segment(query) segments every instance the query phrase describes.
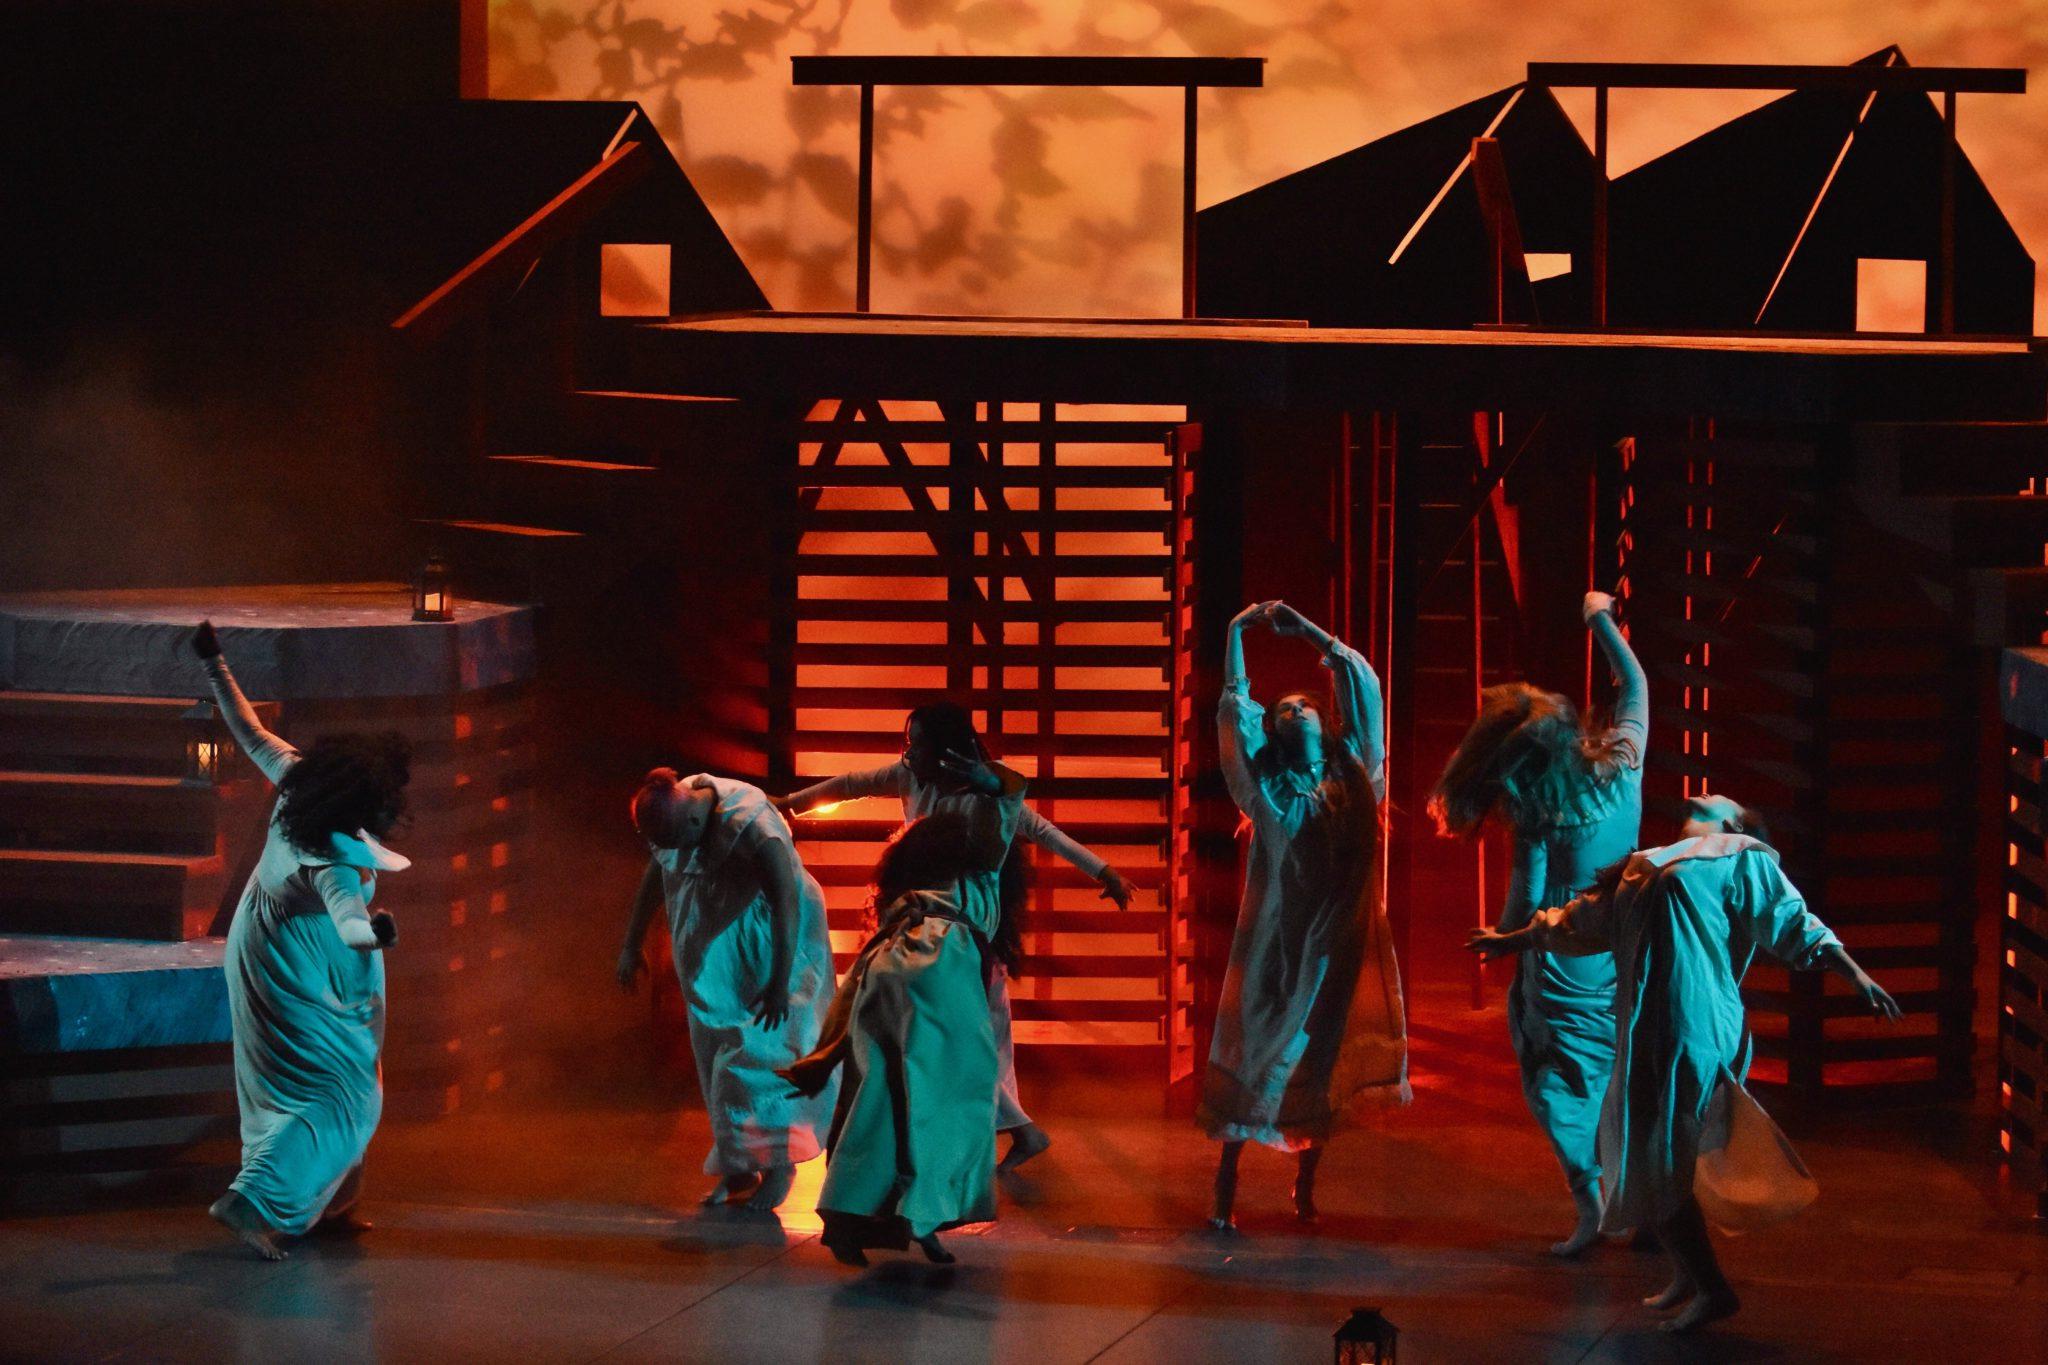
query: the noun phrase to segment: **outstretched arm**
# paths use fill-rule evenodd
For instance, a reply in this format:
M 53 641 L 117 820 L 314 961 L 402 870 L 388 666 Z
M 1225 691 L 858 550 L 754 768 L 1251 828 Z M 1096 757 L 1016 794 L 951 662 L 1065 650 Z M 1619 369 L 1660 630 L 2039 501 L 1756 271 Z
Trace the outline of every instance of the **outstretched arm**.
M 190 644 L 204 666 L 216 705 L 230 733 L 266 779 L 278 783 L 300 755 L 295 747 L 265 728 L 237 684 L 222 653 L 210 621 L 205 621 L 196 629 Z
M 1537 949 L 1568 956 L 1583 956 L 1612 950 L 1609 921 L 1612 904 L 1612 891 L 1595 890 L 1581 895 L 1564 906 L 1536 911 L 1522 926 L 1511 930 L 1477 928 L 1468 935 L 1466 947 L 1488 959 L 1502 954 Z
M 1018 830 L 1019 834 L 1062 858 L 1102 885 L 1101 896 L 1115 902 L 1119 909 L 1128 909 L 1132 890 L 1123 878 L 1098 855 L 1063 832 L 1052 822 L 1027 806 L 1020 814 Z
M 1613 596 L 1593 591 L 1587 594 L 1582 607 L 1582 615 L 1608 663 L 1618 686 L 1613 723 L 1615 729 L 1625 732 L 1635 747 L 1638 763 L 1646 753 L 1649 723 L 1649 689 L 1646 674 L 1615 620 Z
M 1333 673 L 1336 706 L 1344 730 L 1346 747 L 1365 768 L 1378 799 L 1385 799 L 1385 722 L 1383 698 L 1379 680 L 1364 657 L 1282 601 L 1268 604 L 1265 618 L 1279 635 L 1306 639 L 1316 649 Z
M 900 761 L 879 768 L 843 774 L 823 780 L 771 801 L 777 808 L 790 815 L 800 815 L 819 806 L 833 805 L 865 797 L 895 796 L 901 793 L 900 777 L 904 766 Z
M 630 991 L 645 966 L 642 947 L 649 925 L 662 897 L 662 879 L 660 866 L 655 859 L 650 858 L 635 896 L 617 966 L 617 978 L 622 988 Z

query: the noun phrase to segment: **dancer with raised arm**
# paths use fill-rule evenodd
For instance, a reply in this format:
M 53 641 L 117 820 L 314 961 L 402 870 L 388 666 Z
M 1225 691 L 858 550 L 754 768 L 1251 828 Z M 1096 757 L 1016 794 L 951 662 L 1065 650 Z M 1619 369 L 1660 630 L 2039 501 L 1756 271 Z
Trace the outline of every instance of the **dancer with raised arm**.
M 1280 601 L 1247 606 L 1230 624 L 1217 726 L 1227 788 L 1252 829 L 1246 879 L 1204 1083 L 1198 1121 L 1223 1146 L 1214 1185 L 1213 1229 L 1232 1231 L 1239 1159 L 1245 1142 L 1255 1141 L 1298 1154 L 1294 1198 L 1299 1220 L 1316 1221 L 1314 1182 L 1324 1143 L 1353 1120 L 1363 1101 L 1408 1098 L 1405 1024 L 1398 971 L 1377 877 L 1380 805 L 1385 795 L 1384 713 L 1378 679 L 1363 657 Z M 1290 693 L 1265 709 L 1251 698 L 1244 665 L 1242 632 L 1258 624 L 1310 643 L 1333 674 L 1337 703 L 1331 713 L 1309 694 Z
M 946 770 L 943 759 L 950 753 L 987 761 L 990 756 L 967 710 L 953 702 L 938 702 L 917 707 L 906 718 L 902 758 L 884 767 L 833 777 L 792 793 L 776 804 L 793 815 L 866 797 L 900 798 L 906 823 L 937 813 L 966 810 L 979 798 Z M 1047 1150 L 1051 1139 L 1022 1107 L 1016 1078 L 1008 979 L 1018 941 L 1017 915 L 1022 908 L 1023 851 L 1016 847 L 1002 869 L 988 873 L 985 893 L 1007 911 L 992 934 L 998 954 L 989 978 L 989 1009 L 998 1051 L 997 1130 L 1011 1134 L 1011 1144 L 998 1169 L 1007 1172 Z M 1100 884 L 1100 896 L 1127 910 L 1132 890 L 1107 862 L 1026 805 L 1017 816 L 1017 837 L 1054 853 Z M 1006 878 L 1019 890 L 1006 899 L 1000 896 L 998 883 Z
M 913 1240 L 934 1263 L 954 1260 L 937 1236 L 949 1227 L 994 1220 L 996 1049 L 987 1003 L 990 942 L 998 910 L 987 883 L 1009 850 L 1022 799 L 1023 781 L 1014 771 L 954 752 L 943 761 L 977 795 L 974 803 L 911 822 L 886 849 L 874 872 L 878 928 L 850 969 L 817 1051 L 790 1068 L 787 1076 L 802 1092 L 817 1093 L 841 1065 L 847 1069 L 819 1205 L 825 1246 L 843 1263 L 865 1265 L 868 1248 L 906 1248 Z
M 1871 1010 L 1896 1021 L 1899 1007 L 1856 963 L 1784 876 L 1760 817 L 1724 796 L 1693 797 L 1679 843 L 1638 852 L 1601 873 L 1594 887 L 1565 905 L 1540 911 L 1518 929 L 1474 929 L 1467 946 L 1485 956 L 1533 950 L 1559 954 L 1612 953 L 1617 971 L 1615 1061 L 1599 1128 L 1607 1228 L 1654 1227 L 1674 1268 L 1672 1283 L 1645 1303 L 1659 1311 L 1679 1310 L 1666 1329 L 1689 1331 L 1736 1313 L 1740 1303 L 1719 1265 L 1707 1231 L 1708 1216 L 1731 1231 L 1757 1226 L 1795 1211 L 1811 1198 L 1811 1181 L 1784 1138 L 1743 1088 L 1753 1050 L 1739 984 L 1759 950 L 1794 970 L 1830 970 L 1848 981 Z
M 403 870 L 410 861 L 380 844 L 403 815 L 410 749 L 398 734 L 324 737 L 304 754 L 265 728 L 235 682 L 210 622 L 202 622 L 192 638 L 222 717 L 237 743 L 278 791 L 261 854 L 242 894 L 229 929 L 225 959 L 242 1149 L 241 1171 L 208 1212 L 266 1259 L 284 1259 L 280 1238 L 316 1230 L 356 1232 L 369 1225 L 354 1215 L 364 1154 L 382 1113 L 379 1055 L 385 1026 L 385 974 L 381 954 L 397 937 L 391 914 L 370 911 L 378 872 Z
M 1567 698 L 1520 682 L 1485 689 L 1478 714 L 1436 785 L 1429 807 L 1441 833 L 1478 837 L 1487 824 L 1506 830 L 1512 841 L 1511 874 L 1497 922 L 1501 930 L 1519 929 L 1537 909 L 1563 903 L 1591 887 L 1597 872 L 1636 850 L 1639 835 L 1649 710 L 1647 678 L 1614 620 L 1614 598 L 1596 591 L 1585 596 L 1581 612 L 1617 682 L 1612 726 L 1588 731 Z M 1578 1215 L 1571 1235 L 1549 1248 L 1557 1255 L 1576 1255 L 1597 1240 L 1601 1221 L 1600 1167 L 1595 1153 L 1599 1114 L 1614 1055 L 1614 965 L 1610 954 L 1557 955 L 1531 949 L 1519 956 L 1507 1008 L 1509 1034 L 1519 1062 L 1524 1096 L 1564 1171 Z
M 681 779 L 671 768 L 649 772 L 631 803 L 632 823 L 653 851 L 631 913 L 616 973 L 628 990 L 643 967 L 642 943 L 657 907 L 667 908 L 674 964 L 685 1001 L 691 1044 L 714 1140 L 703 1169 L 719 1180 L 702 1202 L 708 1205 L 744 1202 L 763 1210 L 779 1207 L 793 1184 L 795 1165 L 820 1153 L 837 1092 L 829 1085 L 813 1097 L 794 1097 L 777 1072 L 814 1048 L 834 994 L 833 962 L 822 889 L 801 864 L 786 822 L 757 787 L 703 774 Z

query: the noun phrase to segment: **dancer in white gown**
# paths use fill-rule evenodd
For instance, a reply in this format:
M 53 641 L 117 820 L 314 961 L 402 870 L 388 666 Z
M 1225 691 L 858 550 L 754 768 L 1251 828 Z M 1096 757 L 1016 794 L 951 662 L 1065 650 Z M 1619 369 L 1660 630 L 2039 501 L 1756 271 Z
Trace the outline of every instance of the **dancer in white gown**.
M 877 769 L 838 775 L 792 793 L 776 804 L 793 815 L 866 797 L 893 797 L 902 801 L 905 824 L 938 813 L 974 814 L 980 797 L 946 769 L 948 754 L 985 763 L 990 757 L 965 707 L 942 701 L 918 707 L 906 718 L 903 757 Z M 1046 1150 L 1051 1140 L 1022 1107 L 1016 1077 L 1008 979 L 1016 952 L 1015 907 L 1007 906 L 1005 921 L 989 930 L 996 955 L 989 974 L 989 1011 L 998 1054 L 997 1130 L 1012 1135 L 999 1169 L 1008 1172 Z M 1015 835 L 1065 859 L 1101 885 L 1100 896 L 1127 910 L 1132 892 L 1126 882 L 1104 859 L 1062 832 L 1057 826 L 1027 806 L 1019 812 Z M 991 869 L 982 874 L 991 903 L 995 903 L 1003 869 Z M 1023 852 L 1017 848 L 1008 855 L 1012 871 Z
M 813 1050 L 834 993 L 833 962 L 822 889 L 801 864 L 785 820 L 756 786 L 703 774 L 680 779 L 671 768 L 650 771 L 631 803 L 633 823 L 652 850 L 619 955 L 618 980 L 629 988 L 643 965 L 642 943 L 657 907 L 667 908 L 675 968 L 686 1005 L 690 1040 L 714 1139 L 703 1169 L 720 1179 L 704 1203 L 748 1202 L 755 1208 L 775 1209 L 790 1191 L 795 1165 L 819 1155 L 837 1096 L 833 1084 L 811 1097 L 796 1096 L 776 1072 Z
M 1874 1012 L 1896 1021 L 1898 1005 L 1849 955 L 1783 874 L 1760 817 L 1724 796 L 1693 797 L 1679 843 L 1638 852 L 1600 874 L 1595 887 L 1565 905 L 1542 910 L 1517 930 L 1476 929 L 1467 946 L 1487 957 L 1534 948 L 1554 954 L 1612 953 L 1617 973 L 1615 1061 L 1601 1116 L 1599 1153 L 1603 1174 L 1604 1227 L 1653 1227 L 1673 1265 L 1673 1282 L 1645 1303 L 1660 1310 L 1679 1309 L 1666 1328 L 1687 1332 L 1733 1314 L 1740 1307 L 1710 1243 L 1700 1194 L 1712 1189 L 1718 1221 L 1734 1230 L 1798 1208 L 1812 1184 L 1786 1141 L 1743 1089 L 1753 1051 L 1739 985 L 1759 950 L 1794 970 L 1829 970 L 1842 977 Z
M 1238 1163 L 1245 1142 L 1254 1141 L 1298 1154 L 1294 1195 L 1298 1219 L 1315 1222 L 1314 1181 L 1324 1144 L 1373 1100 L 1408 1100 L 1405 1023 L 1398 971 L 1377 877 L 1379 807 L 1385 792 L 1384 714 L 1378 679 L 1364 658 L 1281 601 L 1250 605 L 1230 625 L 1218 725 L 1222 767 L 1229 791 L 1252 828 L 1246 879 L 1197 1117 L 1208 1135 L 1222 1143 L 1210 1226 L 1232 1230 Z M 1306 693 L 1285 694 L 1269 710 L 1251 699 L 1244 666 L 1242 632 L 1255 624 L 1311 643 L 1333 675 L 1337 704 L 1332 714 Z
M 315 1230 L 354 1232 L 369 1226 L 354 1214 L 364 1154 L 382 1113 L 379 1059 L 386 1024 L 382 951 L 396 940 L 392 916 L 369 911 L 379 872 L 403 870 L 410 862 L 380 844 L 402 815 L 410 755 L 402 737 L 349 735 L 324 738 L 305 754 L 263 727 L 233 678 L 210 623 L 202 623 L 192 640 L 228 730 L 263 775 L 279 787 L 264 846 L 230 924 L 225 962 L 242 1144 L 241 1171 L 209 1213 L 267 1259 L 283 1259 L 279 1238 Z

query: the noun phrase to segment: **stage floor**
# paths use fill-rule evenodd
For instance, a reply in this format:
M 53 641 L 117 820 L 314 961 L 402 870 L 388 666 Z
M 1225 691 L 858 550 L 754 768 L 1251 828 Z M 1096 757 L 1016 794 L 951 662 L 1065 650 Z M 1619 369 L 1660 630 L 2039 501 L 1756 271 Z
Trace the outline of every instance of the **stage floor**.
M 1636 1298 L 1660 1286 L 1658 1259 L 1612 1245 L 1575 1264 L 1543 1254 L 1569 1212 L 1550 1158 L 1522 1111 L 1496 1011 L 1470 1014 L 1449 997 L 1418 1002 L 1417 1103 L 1333 1147 L 1323 1170 L 1323 1226 L 1305 1235 L 1285 1216 L 1289 1162 L 1271 1152 L 1246 1155 L 1239 1239 L 1197 1233 L 1214 1149 L 1182 1118 L 1133 1110 L 1127 1086 L 1026 1078 L 1026 1094 L 1056 1138 L 1052 1150 L 1007 1186 L 1002 1221 L 980 1235 L 952 1234 L 956 1268 L 882 1255 L 866 1272 L 840 1268 L 818 1244 L 802 1184 L 783 1221 L 692 1212 L 705 1140 L 703 1113 L 666 1106 L 658 1067 L 609 1101 L 597 1095 L 384 1129 L 372 1149 L 368 1212 L 379 1226 L 359 1243 L 300 1244 L 290 1262 L 264 1264 L 218 1235 L 196 1204 L 0 1220 L 0 1355 L 12 1360 L 479 1360 L 894 1361 L 1315 1362 L 1329 1359 L 1329 1334 L 1353 1306 L 1380 1306 L 1402 1330 L 1402 1361 L 2041 1361 L 2048 1338 L 2048 1237 L 2024 1215 L 2031 1200 L 1999 1183 L 1983 1123 L 1926 1112 L 1792 1126 L 1824 1192 L 1819 1206 L 1777 1234 L 1721 1244 L 1746 1308 L 1734 1322 L 1683 1343 L 1663 1336 Z

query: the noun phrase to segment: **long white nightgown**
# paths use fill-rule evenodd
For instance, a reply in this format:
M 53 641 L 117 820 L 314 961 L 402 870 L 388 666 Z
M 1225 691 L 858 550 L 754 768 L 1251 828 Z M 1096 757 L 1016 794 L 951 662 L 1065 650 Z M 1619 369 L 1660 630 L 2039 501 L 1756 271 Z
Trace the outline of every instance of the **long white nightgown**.
M 369 839 L 337 835 L 329 855 L 309 855 L 286 840 L 274 806 L 263 849 L 231 921 L 225 959 L 242 1148 L 242 1166 L 232 1185 L 271 1227 L 289 1234 L 303 1233 L 328 1212 L 341 1213 L 354 1201 L 364 1153 L 381 1117 L 380 1055 L 385 1023 L 385 974 L 381 951 L 352 948 L 343 942 L 337 925 L 355 919 L 366 928 L 378 870 L 402 870 L 410 862 Z M 209 681 L 228 729 L 266 778 L 277 784 L 301 757 L 295 747 L 263 728 L 222 658 L 206 661 Z
M 718 799 L 702 841 L 686 855 L 670 848 L 652 851 L 661 874 L 677 975 L 683 992 L 694 1058 L 712 1129 L 713 1145 L 704 1165 L 708 1174 L 735 1176 L 808 1160 L 820 1153 L 836 1099 L 837 1079 L 814 1097 L 794 1095 L 788 1082 L 773 1074 L 813 1049 L 834 994 L 833 962 L 822 889 L 798 860 L 789 828 L 761 790 L 748 784 L 700 774 L 681 784 L 712 789 Z M 780 1025 L 765 1027 L 753 1015 L 773 966 L 773 913 L 759 869 L 764 857 L 784 857 L 794 872 L 799 904 L 792 934 L 787 1017 Z
M 879 768 L 840 775 L 798 791 L 788 799 L 799 809 L 869 797 L 895 797 L 902 802 L 906 823 L 940 812 L 972 814 L 983 797 L 969 791 L 948 791 L 920 781 L 903 760 Z M 1007 968 L 997 959 L 989 974 L 988 1005 L 998 1058 L 998 1086 L 995 1126 L 1001 1132 L 1031 1123 L 1021 1105 L 1015 1067 Z M 1016 834 L 1061 857 L 1090 877 L 1100 879 L 1108 864 L 1027 805 L 1016 815 Z M 998 905 L 1000 900 L 1000 865 L 982 876 L 974 894 Z
M 1376 877 L 1378 805 L 1385 793 L 1383 711 L 1377 679 L 1362 655 L 1334 641 L 1323 662 L 1332 669 L 1344 737 L 1331 748 L 1321 774 L 1263 770 L 1264 708 L 1250 698 L 1244 678 L 1227 680 L 1217 715 L 1225 783 L 1253 829 L 1246 880 L 1197 1117 L 1209 1136 L 1224 1141 L 1257 1141 L 1291 1151 L 1320 1142 L 1348 1125 L 1364 1100 L 1408 1097 L 1405 1021 L 1394 949 Z
M 1535 943 L 1553 953 L 1612 952 L 1617 972 L 1615 1062 L 1602 1110 L 1599 1148 L 1603 1174 L 1603 1226 L 1612 1231 L 1658 1223 L 1676 1214 L 1694 1190 L 1695 1172 L 1716 1103 L 1758 1109 L 1740 1091 L 1753 1051 L 1739 984 L 1758 950 L 1797 970 L 1814 969 L 1837 936 L 1814 916 L 1780 869 L 1775 851 L 1747 835 L 1715 834 L 1633 854 L 1613 888 L 1595 890 L 1531 919 Z M 1749 1150 L 1760 1159 L 1734 1183 L 1755 1205 L 1798 1205 L 1798 1197 L 1780 1198 L 1781 1187 L 1807 1179 L 1781 1136 Z

